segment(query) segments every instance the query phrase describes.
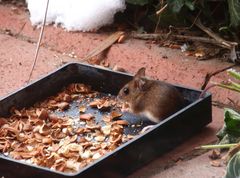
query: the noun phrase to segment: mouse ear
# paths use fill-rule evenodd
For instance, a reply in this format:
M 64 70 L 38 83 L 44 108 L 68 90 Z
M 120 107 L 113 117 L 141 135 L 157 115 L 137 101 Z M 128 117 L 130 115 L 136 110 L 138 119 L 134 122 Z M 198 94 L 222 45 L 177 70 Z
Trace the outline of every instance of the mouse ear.
M 142 69 L 141 67 L 135 75 L 134 78 L 140 78 L 145 76 L 145 72 L 146 68 L 144 67 L 142 67 Z
M 140 90 L 141 91 L 145 90 L 144 89 L 144 87 L 145 81 L 143 79 L 139 78 L 138 78 L 134 80 L 134 87 Z

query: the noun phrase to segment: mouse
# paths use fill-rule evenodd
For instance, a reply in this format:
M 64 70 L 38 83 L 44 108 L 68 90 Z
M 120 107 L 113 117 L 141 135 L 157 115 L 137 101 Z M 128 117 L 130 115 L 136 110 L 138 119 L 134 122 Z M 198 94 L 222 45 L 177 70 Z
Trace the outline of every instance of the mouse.
M 134 76 L 132 80 L 123 86 L 120 90 L 117 97 L 118 99 L 129 106 L 129 111 L 135 114 L 144 116 L 154 123 L 158 123 L 177 111 L 184 105 L 184 98 L 182 94 L 178 91 L 176 87 L 170 84 L 161 81 L 155 80 L 151 80 L 145 76 L 146 67 L 141 67 Z

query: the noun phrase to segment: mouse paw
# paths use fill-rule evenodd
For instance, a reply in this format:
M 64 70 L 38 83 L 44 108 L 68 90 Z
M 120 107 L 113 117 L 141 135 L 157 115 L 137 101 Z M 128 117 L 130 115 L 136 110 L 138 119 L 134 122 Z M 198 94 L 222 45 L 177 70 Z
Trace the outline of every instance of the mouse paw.
M 147 131 L 156 125 L 149 125 L 145 127 L 141 130 L 140 134 L 141 133 L 143 133 Z
M 121 112 L 131 112 L 130 108 L 121 108 Z

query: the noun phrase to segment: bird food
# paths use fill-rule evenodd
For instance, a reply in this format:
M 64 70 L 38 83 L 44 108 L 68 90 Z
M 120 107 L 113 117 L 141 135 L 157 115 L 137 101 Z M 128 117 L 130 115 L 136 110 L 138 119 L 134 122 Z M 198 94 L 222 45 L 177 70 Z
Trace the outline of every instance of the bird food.
M 117 102 L 116 98 L 110 95 L 102 96 L 99 92 L 91 90 L 90 86 L 78 83 L 74 83 L 65 88 L 55 96 L 51 96 L 42 102 L 37 103 L 32 107 L 19 110 L 12 108 L 11 113 L 13 114 L 8 118 L 0 118 L 0 152 L 6 156 L 18 160 L 59 171 L 64 172 L 76 172 L 91 163 L 117 148 L 121 144 L 126 142 L 135 136 L 124 134 L 124 127 L 130 127 L 128 121 L 119 119 L 122 115 L 121 110 L 121 105 Z M 100 116 L 87 111 L 92 108 L 97 108 L 93 111 L 96 113 L 109 110 Z M 79 111 L 74 114 L 69 114 L 68 110 L 72 112 Z

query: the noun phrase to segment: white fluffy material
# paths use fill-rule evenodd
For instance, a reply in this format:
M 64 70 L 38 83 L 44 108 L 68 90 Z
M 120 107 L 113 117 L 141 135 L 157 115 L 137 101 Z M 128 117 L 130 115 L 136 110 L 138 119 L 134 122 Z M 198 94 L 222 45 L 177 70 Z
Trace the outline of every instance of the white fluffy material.
M 49 0 L 49 5 L 47 17 L 47 24 L 51 23 L 60 24 L 69 31 L 91 31 L 99 29 L 101 27 L 112 23 L 114 18 L 114 13 L 125 10 L 125 0 Z M 30 12 L 30 18 L 32 25 L 38 25 L 42 23 L 46 7 L 47 0 L 27 0 L 28 8 Z

